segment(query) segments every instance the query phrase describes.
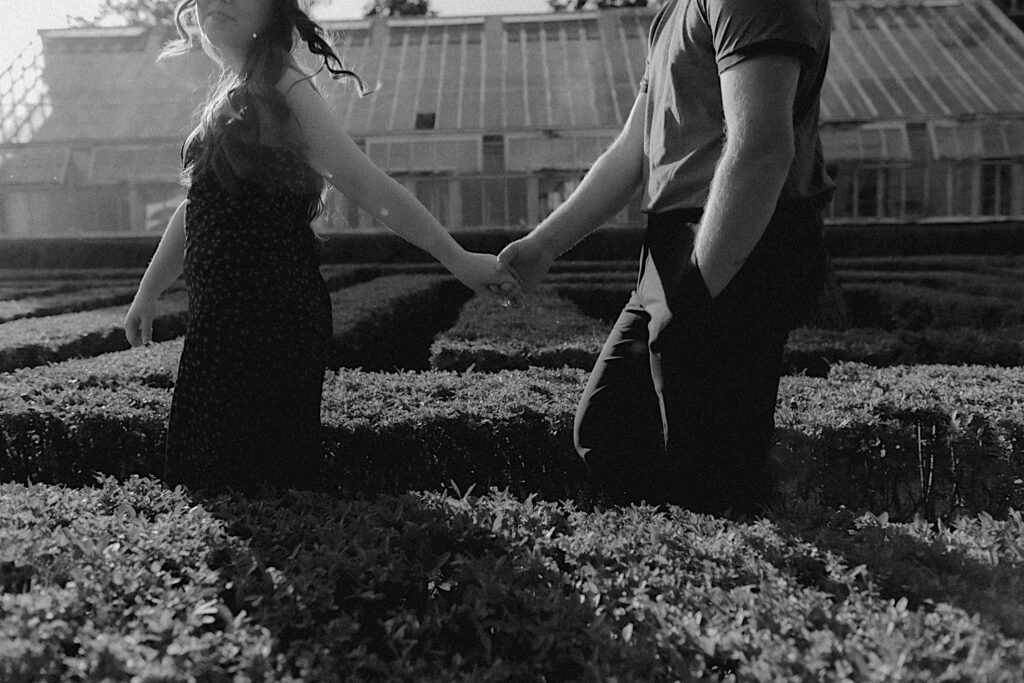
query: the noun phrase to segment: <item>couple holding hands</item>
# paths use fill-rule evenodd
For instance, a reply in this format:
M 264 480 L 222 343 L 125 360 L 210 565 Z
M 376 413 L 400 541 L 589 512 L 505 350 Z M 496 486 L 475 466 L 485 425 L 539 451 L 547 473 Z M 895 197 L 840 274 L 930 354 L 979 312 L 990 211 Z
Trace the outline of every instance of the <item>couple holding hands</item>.
M 657 13 L 651 27 L 646 71 L 626 125 L 565 203 L 529 233 L 494 255 L 466 253 L 408 191 L 372 164 L 336 122 L 318 91 L 293 58 L 297 45 L 304 45 L 334 77 L 351 79 L 366 93 L 358 75 L 344 68 L 317 24 L 292 0 L 180 0 L 177 10 L 180 37 L 163 54 L 185 53 L 197 38 L 223 69 L 222 81 L 183 150 L 188 196 L 172 217 L 125 320 L 132 346 L 148 342 L 158 294 L 184 272 L 190 300 L 189 321 L 176 382 L 167 437 L 167 479 L 202 486 L 252 487 L 269 482 L 312 483 L 320 450 L 320 398 L 331 331 L 330 299 L 318 270 L 317 239 L 310 226 L 327 182 L 404 238 L 427 251 L 468 286 L 509 306 L 540 284 L 554 260 L 621 210 L 639 190 L 647 218 L 636 286 L 610 333 L 579 402 L 574 429 L 575 446 L 613 503 L 677 504 L 698 512 L 737 516 L 757 514 L 769 503 L 773 485 L 769 460 L 784 341 L 816 301 L 828 266 L 822 234 L 822 211 L 834 188 L 825 171 L 817 129 L 820 91 L 828 60 L 831 20 L 828 0 L 671 0 Z M 187 14 L 193 12 L 199 35 L 189 33 Z

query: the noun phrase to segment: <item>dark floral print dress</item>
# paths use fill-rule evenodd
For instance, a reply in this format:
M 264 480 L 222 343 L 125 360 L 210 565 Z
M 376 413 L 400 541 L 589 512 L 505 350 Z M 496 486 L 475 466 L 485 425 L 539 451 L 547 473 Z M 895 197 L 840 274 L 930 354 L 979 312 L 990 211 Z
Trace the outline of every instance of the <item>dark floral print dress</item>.
M 319 248 L 310 226 L 310 207 L 317 197 L 294 189 L 304 183 L 268 184 L 261 180 L 242 180 L 242 187 L 230 192 L 211 169 L 192 177 L 185 214 L 184 276 L 189 298 L 188 324 L 170 411 L 166 448 L 166 480 L 196 487 L 253 490 L 265 483 L 278 486 L 314 484 L 322 457 L 320 409 L 327 354 L 331 336 L 331 307 L 329 294 L 319 270 Z M 293 180 L 314 173 L 299 155 L 287 148 L 262 146 L 260 164 L 273 176 Z

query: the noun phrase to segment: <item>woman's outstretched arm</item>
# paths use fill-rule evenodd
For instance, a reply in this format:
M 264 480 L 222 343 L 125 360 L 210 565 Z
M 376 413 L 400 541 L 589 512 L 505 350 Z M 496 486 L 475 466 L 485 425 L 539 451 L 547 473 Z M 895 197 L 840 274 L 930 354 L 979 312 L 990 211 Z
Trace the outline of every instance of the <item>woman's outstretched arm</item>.
M 320 94 L 297 72 L 290 70 L 278 85 L 295 117 L 297 133 L 303 142 L 308 163 L 351 200 L 401 237 L 432 255 L 465 284 L 481 294 L 504 286 L 507 292 L 518 291 L 518 285 L 511 275 L 496 271 L 496 256 L 471 253 L 463 249 L 426 208 L 404 187 L 371 162 L 334 118 Z
M 186 201 L 181 202 L 172 216 L 150 263 L 145 272 L 133 301 L 126 316 L 124 325 L 127 339 L 133 347 L 151 342 L 152 333 L 152 322 L 155 315 L 157 298 L 182 274 L 184 257 L 184 225 Z

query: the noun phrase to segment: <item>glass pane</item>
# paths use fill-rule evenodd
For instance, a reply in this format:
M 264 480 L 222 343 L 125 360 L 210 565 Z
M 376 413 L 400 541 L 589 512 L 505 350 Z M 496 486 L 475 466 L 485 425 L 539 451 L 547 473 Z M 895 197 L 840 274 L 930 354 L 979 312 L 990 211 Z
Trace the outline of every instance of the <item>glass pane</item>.
M 460 181 L 461 185 L 462 211 L 462 224 L 465 226 L 478 226 L 482 225 L 483 221 L 481 182 L 476 179 L 466 179 Z
M 410 170 L 411 160 L 411 143 L 398 141 L 390 143 L 390 151 L 386 168 L 389 173 L 402 172 Z
M 981 167 L 981 214 L 986 215 L 1009 215 L 1011 211 L 1011 200 L 1012 184 L 1010 166 L 1006 164 L 986 164 Z
M 449 196 L 449 183 L 447 179 L 418 179 L 416 183 L 416 194 L 417 198 L 439 222 L 446 226 L 450 224 L 451 220 Z
M 506 199 L 506 186 L 504 178 L 484 179 L 484 206 L 483 210 L 484 226 L 507 226 Z
M 545 218 L 567 200 L 578 184 L 579 180 L 577 176 L 559 176 L 539 177 L 539 208 L 540 218 Z
M 925 204 L 925 173 L 923 167 L 915 165 L 904 170 L 906 185 L 906 199 L 904 209 L 906 216 L 918 217 L 924 214 L 926 209 Z
M 485 139 L 483 147 L 483 169 L 484 173 L 495 174 L 500 174 L 505 172 L 505 158 L 504 139 L 499 136 L 496 140 Z
M 974 179 L 975 167 L 971 165 L 958 165 L 953 168 L 953 177 L 951 199 L 951 215 L 974 215 Z
M 837 217 L 854 217 L 854 172 L 851 166 L 831 166 L 828 174 L 833 178 L 836 185 L 836 189 L 832 205 L 832 216 Z
M 509 196 L 508 200 L 509 212 L 509 216 L 508 225 L 524 228 L 527 226 L 527 181 L 526 177 L 513 177 L 509 179 L 508 188 Z
M 950 215 L 950 196 L 949 187 L 951 168 L 948 164 L 936 164 L 931 167 L 928 173 L 928 199 L 927 214 L 931 216 L 945 216 Z
M 879 168 L 880 183 L 883 189 L 882 206 L 882 215 L 886 217 L 902 217 L 904 212 L 902 204 L 903 186 L 903 168 Z
M 879 174 L 878 169 L 871 167 L 857 169 L 857 196 L 856 217 L 870 218 L 879 216 Z

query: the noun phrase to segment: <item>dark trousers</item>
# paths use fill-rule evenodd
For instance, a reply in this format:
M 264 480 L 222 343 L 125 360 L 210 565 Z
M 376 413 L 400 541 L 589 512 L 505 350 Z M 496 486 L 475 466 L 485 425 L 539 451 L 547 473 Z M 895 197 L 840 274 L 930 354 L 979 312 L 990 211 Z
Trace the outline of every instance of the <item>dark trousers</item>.
M 594 367 L 576 414 L 574 434 L 577 449 L 614 503 L 668 503 L 711 514 L 751 514 L 768 504 L 773 484 L 768 467 L 783 349 L 789 331 L 799 323 L 817 301 L 826 273 L 827 257 L 822 238 L 820 211 L 810 206 L 777 210 L 760 241 L 727 288 L 712 300 L 698 272 L 689 265 L 697 214 L 685 211 L 650 216 L 645 235 L 637 286 L 615 324 Z

